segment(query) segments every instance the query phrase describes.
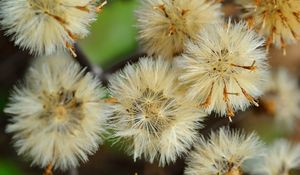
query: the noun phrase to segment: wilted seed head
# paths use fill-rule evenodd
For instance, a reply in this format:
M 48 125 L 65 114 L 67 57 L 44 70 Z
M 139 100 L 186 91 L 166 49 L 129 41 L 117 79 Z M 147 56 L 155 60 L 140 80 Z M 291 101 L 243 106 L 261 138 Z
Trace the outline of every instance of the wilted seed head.
M 32 54 L 41 55 L 50 55 L 58 51 L 58 50 L 69 49 L 74 56 L 76 56 L 73 47 L 74 42 L 79 38 L 85 37 L 89 32 L 87 28 L 91 22 L 95 20 L 96 12 L 103 4 L 97 7 L 95 0 L 2 0 L 0 3 L 0 15 L 1 19 L 0 23 L 6 31 L 6 35 L 12 35 L 12 39 L 16 42 L 14 43 L 24 49 L 28 49 Z
M 262 34 L 268 38 L 266 44 L 268 49 L 271 44 L 275 44 L 276 47 L 280 47 L 283 49 L 283 53 L 286 54 L 286 45 L 294 43 L 299 40 L 300 30 L 300 0 L 246 0 L 240 1 L 238 0 L 237 2 L 242 4 L 246 8 L 244 16 L 249 22 L 252 25 Z
M 281 139 L 276 141 L 271 145 L 269 147 L 266 156 L 264 156 L 263 162 L 258 164 L 254 162 L 253 165 L 256 167 L 251 168 L 250 174 L 265 175 L 291 175 L 293 171 L 298 170 L 300 169 L 300 144 L 293 144 L 286 140 L 282 139 Z
M 11 122 L 7 127 L 6 131 L 13 134 L 14 145 L 17 150 L 19 155 L 23 155 L 32 160 L 32 164 L 45 167 L 50 163 L 54 168 L 58 168 L 64 170 L 77 166 L 80 160 L 86 162 L 89 155 L 93 154 L 98 148 L 98 144 L 102 142 L 101 134 L 104 132 L 104 126 L 106 119 L 102 109 L 103 105 L 100 100 L 103 95 L 99 82 L 93 78 L 91 74 L 85 74 L 84 70 L 80 70 L 80 66 L 68 57 L 61 56 L 53 57 L 41 58 L 36 61 L 27 74 L 24 83 L 15 88 L 5 112 L 12 115 Z
M 187 167 L 184 174 L 187 175 L 237 175 L 241 175 L 245 173 L 243 168 L 245 161 L 258 157 L 262 156 L 261 151 L 262 145 L 258 137 L 254 133 L 247 135 L 245 133 L 236 131 L 231 131 L 227 128 L 221 128 L 220 130 L 211 133 L 209 140 L 206 141 L 204 138 L 201 138 L 198 146 L 196 146 L 196 150 L 191 153 L 187 160 Z
M 139 39 L 146 52 L 150 55 L 161 55 L 165 58 L 171 58 L 176 55 L 182 53 L 185 41 L 190 38 L 193 39 L 196 37 L 197 33 L 204 25 L 208 24 L 217 23 L 220 19 L 221 13 L 220 8 L 221 4 L 211 0 L 212 1 L 200 0 L 142 0 L 140 7 L 136 10 L 137 22 L 137 26 L 139 30 Z
M 220 24 L 207 26 L 197 35 L 197 40 L 188 42 L 186 52 L 177 61 L 177 65 L 182 71 L 179 80 L 184 84 L 189 87 L 187 92 L 190 97 L 197 100 L 200 106 L 204 108 L 209 113 L 214 111 L 222 115 L 226 115 L 230 118 L 234 116 L 234 111 L 240 110 L 244 110 L 251 104 L 258 106 L 255 98 L 261 95 L 264 83 L 268 72 L 266 60 L 266 52 L 261 48 L 263 41 L 254 31 L 248 30 L 246 25 L 242 22 L 233 25 L 229 23 L 227 26 Z
M 111 124 L 114 128 L 115 132 L 114 136 L 120 140 L 127 141 L 126 146 L 129 153 L 133 155 L 134 159 L 143 157 L 148 161 L 152 162 L 158 158 L 161 166 L 175 161 L 177 157 L 187 152 L 187 151 L 195 141 L 197 137 L 197 130 L 203 126 L 199 122 L 203 120 L 204 114 L 197 109 L 192 101 L 177 94 L 178 86 L 176 83 L 176 72 L 171 67 L 170 63 L 159 58 L 155 60 L 152 58 L 143 58 L 136 64 L 125 67 L 123 71 L 118 73 L 111 78 L 110 83 L 111 94 L 115 98 L 117 102 L 111 106 Z
M 290 129 L 294 129 L 295 125 L 300 118 L 300 91 L 297 78 L 291 75 L 286 69 L 282 68 L 274 72 L 270 82 L 267 87 L 265 94 L 262 99 L 267 110 L 272 114 L 273 114 L 276 121 L 280 127 L 284 126 L 285 128 Z

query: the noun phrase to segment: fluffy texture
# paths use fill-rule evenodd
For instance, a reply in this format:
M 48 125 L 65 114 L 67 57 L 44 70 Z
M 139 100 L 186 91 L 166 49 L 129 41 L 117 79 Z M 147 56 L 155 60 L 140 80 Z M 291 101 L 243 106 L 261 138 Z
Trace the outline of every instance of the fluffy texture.
M 285 49 L 287 44 L 291 44 L 296 42 L 299 38 L 300 32 L 300 0 L 241 0 L 243 1 L 237 0 L 237 2 L 242 4 L 246 8 L 244 16 L 249 22 L 252 25 L 263 35 L 268 38 L 267 43 L 267 48 L 269 48 L 270 44 L 275 44 L 276 47 L 281 47 L 285 53 Z
M 211 133 L 209 140 L 206 141 L 204 138 L 201 138 L 199 144 L 196 148 L 196 150 L 192 152 L 187 161 L 187 167 L 184 173 L 186 175 L 240 175 L 244 174 L 243 167 L 244 163 L 249 160 L 262 156 L 261 149 L 262 151 L 262 145 L 257 136 L 254 134 L 245 135 L 243 132 L 231 131 L 227 128 L 221 128 L 219 131 Z
M 291 75 L 286 69 L 282 68 L 274 72 L 271 80 L 268 86 L 265 94 L 263 98 L 267 103 L 267 108 L 271 114 L 273 114 L 275 119 L 277 123 L 280 127 L 284 127 L 288 129 L 293 129 L 295 125 L 300 118 L 300 91 L 297 78 Z
M 240 110 L 244 110 L 251 104 L 258 105 L 255 99 L 262 94 L 263 88 L 268 75 L 268 71 L 266 59 L 266 52 L 261 47 L 264 42 L 254 31 L 248 30 L 246 24 L 242 22 L 232 25 L 229 21 L 228 25 L 220 24 L 206 26 L 198 35 L 196 41 L 189 41 L 187 44 L 187 50 L 183 55 L 176 60 L 178 68 L 182 70 L 179 80 L 188 88 L 187 92 L 188 96 L 198 101 L 200 106 L 204 108 L 209 113 L 214 111 L 222 115 L 226 115 L 230 118 L 234 116 L 234 111 Z
M 18 85 L 15 88 L 5 112 L 11 115 L 10 124 L 6 127 L 6 132 L 13 133 L 14 146 L 15 146 L 19 155 L 22 155 L 32 160 L 32 165 L 37 165 L 43 168 L 50 164 L 56 169 L 65 170 L 77 166 L 80 161 L 86 162 L 89 155 L 93 154 L 97 149 L 102 140 L 101 136 L 104 131 L 104 126 L 106 119 L 102 109 L 103 105 L 101 99 L 103 92 L 100 87 L 100 83 L 88 73 L 86 75 L 79 65 L 70 58 L 62 56 L 57 57 L 41 58 L 36 61 L 27 74 L 24 83 Z
M 177 75 L 168 62 L 166 62 L 159 58 L 155 60 L 152 58 L 143 58 L 136 64 L 125 67 L 123 71 L 116 74 L 110 80 L 110 87 L 111 93 L 117 102 L 111 106 L 111 124 L 114 128 L 115 132 L 114 136 L 120 141 L 125 141 L 124 146 L 126 146 L 129 154 L 133 155 L 134 160 L 143 157 L 148 161 L 152 162 L 158 158 L 161 166 L 173 162 L 190 148 L 197 138 L 197 129 L 202 128 L 201 122 L 205 115 L 194 106 L 196 106 L 192 101 L 177 94 L 178 86 L 175 81 Z
M 17 45 L 24 49 L 28 49 L 31 54 L 40 55 L 50 55 L 60 50 L 69 49 L 75 57 L 75 54 L 72 48 L 75 41 L 79 38 L 85 37 L 88 33 L 88 27 L 91 22 L 95 20 L 97 8 L 95 0 L 0 0 L 0 17 L 2 18 L 0 22 L 2 26 L 6 31 L 6 35 L 11 35 L 16 45 Z
M 269 148 L 267 152 L 267 155 L 265 156 L 262 164 L 256 165 L 254 162 L 255 167 L 251 168 L 251 174 L 258 175 L 290 175 L 291 172 L 297 169 L 298 171 L 300 168 L 300 144 L 292 144 L 286 140 L 281 140 L 274 142 Z
M 217 23 L 220 19 L 221 14 L 220 9 L 221 4 L 214 1 L 198 0 L 141 0 L 141 4 L 136 12 L 137 20 L 137 26 L 139 30 L 139 40 L 145 51 L 150 55 L 161 55 L 165 58 L 170 58 L 181 53 L 184 47 L 184 42 L 188 39 L 194 39 L 201 28 L 207 24 Z

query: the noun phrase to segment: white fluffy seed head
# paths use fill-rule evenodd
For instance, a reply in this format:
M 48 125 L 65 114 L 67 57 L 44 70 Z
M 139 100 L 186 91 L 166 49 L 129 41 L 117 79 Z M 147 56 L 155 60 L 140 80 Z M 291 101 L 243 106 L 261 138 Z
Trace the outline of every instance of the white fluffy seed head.
M 237 2 L 242 4 L 246 8 L 244 16 L 249 22 L 252 25 L 263 35 L 268 38 L 267 45 L 268 46 L 271 44 L 275 44 L 276 47 L 280 47 L 285 50 L 286 44 L 291 44 L 296 42 L 300 37 L 300 0 L 241 0 L 243 1 L 237 0 Z
M 209 140 L 205 140 L 204 138 L 201 138 L 199 144 L 196 148 L 190 155 L 187 160 L 187 167 L 185 170 L 185 175 L 197 175 L 201 174 L 206 175 L 240 175 L 244 174 L 243 166 L 246 161 L 262 156 L 262 144 L 257 136 L 253 133 L 246 135 L 245 133 L 238 131 L 231 131 L 227 128 L 222 128 L 217 131 L 211 133 Z
M 269 105 L 272 105 L 268 108 L 274 111 L 270 111 L 274 116 L 276 122 L 278 126 L 286 128 L 290 130 L 294 128 L 296 123 L 300 120 L 300 91 L 297 78 L 292 75 L 284 68 L 280 68 L 274 72 L 270 82 L 267 87 L 265 95 L 263 99 L 264 99 L 270 102 Z
M 263 163 L 257 164 L 257 166 L 254 162 L 255 167 L 251 168 L 250 174 L 260 175 L 288 175 L 292 172 L 290 171 L 299 170 L 300 168 L 300 144 L 293 144 L 286 140 L 282 139 L 276 141 L 268 148 L 267 153 L 263 160 Z
M 150 55 L 161 55 L 165 58 L 170 58 L 183 52 L 184 42 L 188 39 L 193 39 L 196 37 L 197 33 L 204 25 L 216 23 L 220 20 L 221 13 L 220 4 L 213 1 L 199 0 L 142 0 L 140 7 L 136 10 L 137 22 L 137 26 L 139 30 L 139 39 L 145 51 Z
M 72 49 L 74 42 L 79 38 L 85 37 L 88 33 L 88 27 L 91 22 L 95 20 L 96 12 L 96 6 L 95 1 L 91 0 L 2 0 L 0 3 L 0 15 L 1 19 L 0 23 L 6 31 L 6 34 L 11 36 L 15 43 L 23 49 L 28 49 L 31 54 L 40 55 L 50 55 L 60 50 Z
M 74 62 L 71 58 L 63 56 L 53 56 L 48 58 L 41 58 L 36 61 L 27 74 L 24 83 L 16 86 L 5 111 L 12 116 L 11 123 L 7 126 L 6 131 L 13 134 L 14 145 L 19 155 L 22 155 L 32 160 L 32 165 L 37 165 L 43 168 L 50 164 L 56 169 L 65 170 L 77 166 L 80 161 L 87 162 L 88 156 L 97 151 L 99 144 L 102 143 L 102 135 L 104 132 L 104 126 L 106 119 L 102 109 L 103 105 L 100 100 L 103 96 L 103 92 L 98 81 L 89 73 L 85 74 L 78 64 Z
M 266 60 L 266 52 L 261 47 L 264 42 L 262 38 L 258 36 L 254 31 L 248 30 L 246 24 L 242 22 L 235 24 L 228 23 L 228 25 L 220 24 L 207 26 L 197 35 L 197 40 L 187 42 L 187 48 L 183 56 L 177 59 L 177 65 L 182 71 L 179 79 L 184 85 L 188 87 L 187 93 L 189 97 L 196 99 L 201 107 L 205 108 L 208 113 L 214 111 L 222 115 L 226 115 L 230 117 L 234 116 L 234 111 L 240 110 L 244 110 L 251 104 L 258 105 L 255 99 L 262 94 L 263 88 L 268 75 L 268 70 Z
M 177 94 L 178 86 L 175 82 L 177 74 L 171 67 L 170 63 L 165 61 L 161 57 L 155 60 L 152 58 L 142 58 L 136 65 L 129 65 L 122 71 L 113 76 L 110 81 L 110 88 L 112 96 L 117 99 L 117 103 L 111 106 L 111 124 L 114 128 L 115 132 L 114 136 L 120 140 L 125 141 L 124 145 L 127 147 L 129 154 L 133 155 L 134 159 L 143 157 L 148 161 L 152 162 L 158 158 L 161 166 L 173 162 L 180 156 L 188 151 L 197 138 L 197 130 L 203 126 L 198 122 L 203 121 L 204 114 L 195 107 L 196 106 L 192 101 Z

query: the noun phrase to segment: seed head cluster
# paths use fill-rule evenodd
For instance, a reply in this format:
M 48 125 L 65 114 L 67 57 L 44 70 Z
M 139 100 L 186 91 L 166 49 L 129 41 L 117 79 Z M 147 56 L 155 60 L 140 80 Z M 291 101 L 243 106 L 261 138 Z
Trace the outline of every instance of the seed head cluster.
M 300 0 L 242 0 L 238 1 L 243 7 L 245 21 L 233 22 L 230 17 L 227 23 L 222 18 L 221 0 L 140 0 L 136 13 L 138 33 L 138 39 L 146 54 L 135 63 L 126 65 L 123 69 L 110 76 L 100 76 L 108 79 L 108 90 L 104 89 L 99 81 L 68 55 L 54 55 L 68 49 L 75 58 L 74 45 L 77 39 L 85 37 L 88 33 L 88 27 L 106 2 L 101 0 L 0 0 L 0 25 L 19 47 L 29 50 L 31 54 L 49 56 L 37 58 L 32 64 L 25 76 L 25 80 L 16 86 L 4 111 L 11 116 L 5 131 L 11 134 L 14 146 L 19 154 L 30 160 L 32 164 L 46 169 L 44 175 L 52 175 L 52 169 L 66 170 L 77 167 L 81 162 L 86 162 L 89 156 L 95 153 L 106 136 L 125 149 L 134 161 L 141 159 L 151 163 L 157 161 L 162 167 L 175 162 L 194 148 L 187 157 L 184 175 L 243 175 L 247 173 L 255 175 L 290 175 L 293 170 L 300 167 L 300 146 L 281 139 L 266 148 L 256 134 L 222 127 L 206 136 L 207 131 L 213 130 L 223 122 L 210 119 L 206 122 L 208 128 L 203 129 L 206 116 L 215 113 L 221 116 L 227 116 L 231 122 L 237 111 L 243 111 L 251 105 L 259 106 L 257 99 L 266 93 L 262 100 L 267 104 L 277 122 L 295 130 L 300 117 L 300 93 L 297 80 L 283 69 L 278 70 L 272 77 L 268 74 L 267 51 L 272 44 L 285 50 L 287 44 L 293 43 L 300 37 Z
M 283 53 L 286 54 L 286 45 L 294 43 L 300 39 L 300 1 L 298 0 L 242 0 L 242 5 L 246 8 L 244 16 L 249 22 L 252 25 L 263 35 L 267 38 L 267 50 L 271 44 L 274 44 L 275 46 L 283 49 Z
M 46 167 L 49 163 L 56 169 L 65 170 L 77 166 L 80 161 L 87 162 L 88 156 L 96 152 L 100 143 L 102 143 L 102 135 L 104 132 L 104 126 L 106 119 L 102 108 L 104 106 L 100 100 L 104 94 L 99 83 L 91 74 L 85 74 L 78 64 L 73 61 L 72 58 L 61 56 L 53 56 L 50 58 L 41 58 L 36 61 L 27 74 L 23 84 L 15 87 L 14 92 L 10 98 L 10 102 L 4 111 L 12 116 L 12 117 L 6 129 L 7 133 L 13 133 L 14 146 L 16 147 L 19 155 L 23 155 L 31 160 L 33 165 L 37 165 L 41 167 Z
M 263 98 L 267 103 L 267 109 L 270 109 L 270 113 L 274 116 L 274 118 L 278 125 L 282 128 L 286 128 L 290 130 L 295 128 L 296 124 L 300 119 L 300 91 L 297 78 L 292 75 L 284 68 L 281 68 L 275 71 L 274 70 L 271 80 L 266 89 L 265 94 Z
M 212 24 L 220 21 L 221 12 L 220 8 L 221 4 L 214 1 L 198 0 L 142 0 L 140 6 L 136 12 L 137 20 L 137 26 L 139 30 L 139 40 L 145 51 L 150 55 L 160 55 L 166 58 L 170 58 L 183 52 L 184 44 L 187 39 L 195 39 L 198 31 L 206 24 Z
M 211 133 L 209 140 L 206 140 L 203 138 L 200 139 L 199 144 L 196 148 L 190 155 L 187 161 L 187 167 L 185 170 L 185 175 L 197 175 L 201 174 L 206 175 L 243 175 L 244 173 L 243 166 L 245 161 L 253 159 L 262 156 L 261 149 L 262 145 L 258 138 L 254 133 L 247 135 L 245 133 L 238 131 L 231 131 L 226 128 L 222 128 L 217 131 Z
M 255 163 L 252 164 L 256 167 L 251 168 L 250 174 L 266 175 L 288 175 L 293 174 L 292 172 L 296 170 L 299 170 L 300 166 L 300 145 L 298 144 L 294 144 L 286 140 L 282 139 L 275 141 L 273 144 L 268 147 L 266 156 L 264 156 L 262 163 L 259 164 Z
M 40 55 L 50 55 L 60 50 L 69 49 L 74 56 L 76 56 L 73 47 L 74 42 L 79 38 L 85 37 L 89 32 L 88 27 L 91 22 L 95 20 L 96 13 L 97 9 L 101 8 L 101 5 L 97 7 L 95 0 L 0 0 L 0 15 L 1 19 L 0 23 L 6 31 L 6 34 L 11 36 L 15 43 L 23 49 L 28 49 L 31 54 Z
M 230 118 L 234 116 L 234 111 L 240 110 L 244 110 L 251 104 L 258 106 L 256 98 L 262 94 L 262 88 L 266 81 L 268 73 L 266 58 L 266 52 L 262 48 L 264 40 L 260 37 L 252 30 L 248 30 L 246 24 L 242 22 L 235 24 L 229 22 L 228 25 L 223 24 L 211 25 L 207 26 L 199 33 L 195 42 L 191 41 L 187 42 L 187 48 L 182 57 L 178 57 L 177 62 L 177 67 L 183 71 L 178 78 L 184 85 L 188 87 L 187 93 L 189 97 L 196 99 L 199 103 L 200 107 L 204 108 L 209 113 L 214 111 L 222 115 L 226 115 Z
M 111 105 L 111 124 L 114 128 L 115 132 L 114 136 L 124 141 L 129 153 L 133 155 L 134 159 L 143 157 L 148 161 L 152 162 L 157 158 L 161 166 L 173 162 L 180 156 L 188 150 L 198 137 L 197 130 L 202 127 L 201 122 L 205 115 L 200 111 L 192 101 L 177 94 L 178 86 L 176 83 L 176 74 L 174 69 L 172 69 L 170 63 L 160 58 L 155 59 L 151 58 L 142 58 L 137 64 L 126 66 L 123 71 L 113 76 L 110 81 L 110 85 L 111 95 L 116 99 L 117 103 Z

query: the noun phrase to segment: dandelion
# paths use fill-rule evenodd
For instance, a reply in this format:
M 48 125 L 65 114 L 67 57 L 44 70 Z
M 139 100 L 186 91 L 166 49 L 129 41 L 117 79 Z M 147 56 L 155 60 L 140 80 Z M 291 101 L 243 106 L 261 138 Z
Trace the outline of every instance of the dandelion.
M 74 42 L 79 38 L 85 37 L 88 33 L 88 27 L 91 22 L 95 20 L 96 12 L 100 10 L 105 3 L 105 2 L 98 6 L 95 0 L 2 0 L 0 3 L 0 16 L 2 19 L 0 23 L 6 31 L 6 35 L 11 35 L 16 45 L 17 45 L 24 49 L 28 49 L 31 54 L 40 55 L 50 55 L 60 50 L 69 49 L 73 56 L 76 56 L 73 46 Z
M 201 138 L 198 146 L 196 146 L 196 150 L 191 153 L 187 161 L 187 167 L 185 170 L 185 175 L 197 175 L 201 174 L 206 175 L 241 175 L 245 173 L 243 168 L 246 161 L 262 156 L 261 149 L 262 149 L 262 145 L 257 136 L 253 133 L 247 135 L 242 132 L 235 131 L 231 131 L 227 128 L 222 128 L 216 132 L 212 132 L 208 141 L 203 138 Z
M 256 165 L 254 162 L 255 168 L 251 168 L 251 172 L 252 174 L 261 175 L 290 175 L 291 172 L 295 170 L 299 170 L 300 168 L 300 144 L 292 144 L 286 140 L 282 139 L 274 142 L 269 148 L 267 152 L 267 154 L 264 158 L 262 164 Z
M 137 20 L 137 26 L 139 30 L 139 39 L 146 52 L 150 55 L 160 55 L 166 58 L 170 58 L 181 53 L 183 51 L 184 43 L 187 39 L 195 39 L 198 31 L 200 29 L 207 24 L 217 23 L 220 19 L 221 13 L 220 7 L 222 6 L 217 1 L 195 0 L 142 0 L 141 4 L 136 12 Z
M 267 104 L 266 106 L 270 113 L 273 114 L 275 120 L 281 127 L 284 126 L 285 128 L 292 129 L 300 118 L 300 90 L 298 86 L 298 82 L 297 78 L 292 75 L 285 69 L 282 68 L 274 72 L 272 79 L 267 87 L 266 92 L 262 100 Z
M 119 141 L 125 141 L 129 154 L 133 155 L 134 160 L 143 157 L 152 163 L 157 158 L 161 166 L 175 161 L 177 157 L 187 152 L 197 138 L 197 129 L 202 128 L 201 122 L 204 118 L 204 114 L 196 108 L 192 101 L 177 94 L 178 86 L 176 83 L 176 74 L 174 69 L 172 69 L 170 63 L 159 58 L 155 60 L 152 58 L 143 58 L 135 65 L 129 65 L 121 72 L 113 76 L 110 82 L 110 88 L 112 96 L 116 98 L 116 102 L 111 107 L 111 124 L 114 128 L 115 132 L 114 137 Z
M 300 0 L 245 0 L 240 2 L 245 8 L 246 14 L 245 12 L 244 17 L 248 20 L 251 25 L 254 25 L 261 34 L 268 38 L 266 45 L 268 50 L 271 44 L 274 44 L 277 48 L 281 47 L 283 49 L 283 53 L 286 54 L 286 45 L 294 43 L 299 39 L 300 31 Z
M 251 104 L 258 106 L 256 98 L 262 94 L 263 87 L 268 73 L 266 59 L 266 53 L 261 47 L 264 42 L 254 31 L 248 30 L 246 25 L 242 22 L 233 25 L 229 22 L 227 26 L 220 24 L 207 26 L 198 34 L 196 42 L 188 41 L 186 52 L 176 61 L 178 66 L 182 71 L 179 79 L 184 85 L 189 86 L 187 92 L 188 96 L 198 101 L 200 107 L 205 109 L 210 114 L 213 110 L 221 115 L 226 115 L 231 119 L 234 115 L 234 111 L 243 110 Z
M 22 155 L 32 160 L 32 164 L 45 168 L 48 164 L 50 168 L 65 170 L 77 166 L 80 161 L 86 162 L 89 155 L 93 154 L 98 149 L 98 145 L 102 142 L 102 133 L 104 133 L 104 126 L 106 119 L 102 109 L 103 103 L 99 100 L 103 95 L 99 82 L 89 73 L 85 74 L 84 70 L 80 70 L 80 66 L 72 60 L 72 58 L 61 56 L 38 59 L 31 68 L 27 74 L 24 83 L 16 86 L 5 112 L 13 116 L 12 117 L 6 129 L 7 133 L 13 133 L 14 146 L 15 146 L 19 155 Z

